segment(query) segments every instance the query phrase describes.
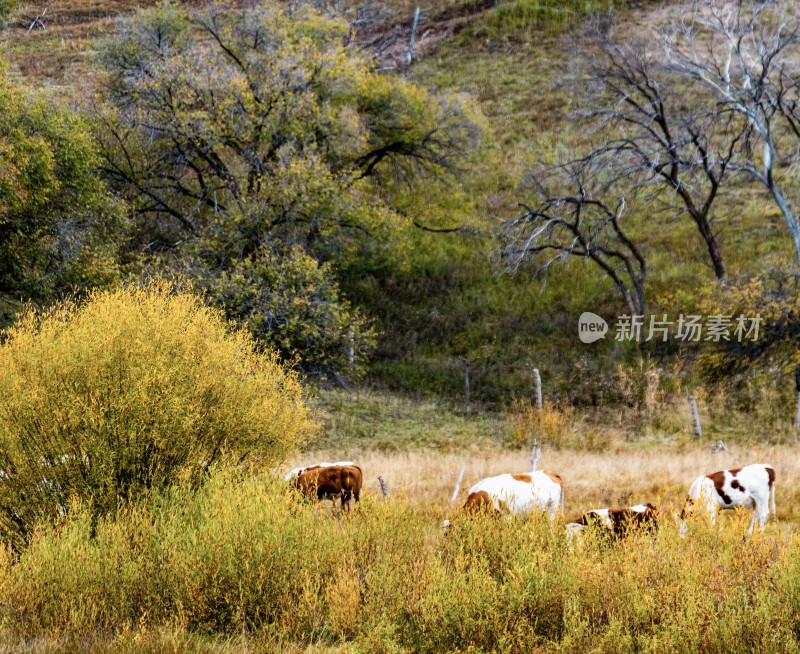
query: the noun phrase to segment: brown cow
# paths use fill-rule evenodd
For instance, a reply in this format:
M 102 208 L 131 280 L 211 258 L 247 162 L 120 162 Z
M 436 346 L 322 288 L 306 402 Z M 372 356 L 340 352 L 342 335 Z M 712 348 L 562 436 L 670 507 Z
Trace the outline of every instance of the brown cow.
M 359 502 L 363 477 L 361 468 L 355 465 L 327 465 L 325 466 L 312 466 L 303 470 L 301 474 L 294 479 L 293 484 L 307 497 L 316 497 L 320 499 L 331 499 L 335 505 L 336 498 L 341 498 L 341 506 L 349 510 L 351 501 Z

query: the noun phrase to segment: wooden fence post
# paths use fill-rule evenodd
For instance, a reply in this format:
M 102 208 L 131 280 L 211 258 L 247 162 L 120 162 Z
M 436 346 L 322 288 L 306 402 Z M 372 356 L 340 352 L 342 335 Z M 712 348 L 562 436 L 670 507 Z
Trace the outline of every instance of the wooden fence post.
M 450 501 L 451 507 L 455 502 L 457 498 L 466 468 L 466 465 L 463 465 L 457 480 L 454 492 Z
M 542 411 L 542 392 L 541 379 L 540 372 L 538 368 L 534 368 L 533 371 L 535 386 L 535 402 L 537 410 L 540 414 Z
M 796 389 L 798 398 L 797 403 L 797 409 L 795 426 L 796 430 L 796 440 L 800 443 L 800 366 L 796 366 L 795 375 Z
M 466 361 L 465 376 L 465 395 L 464 410 L 466 414 L 469 410 L 470 396 L 470 380 L 469 376 L 470 364 L 469 360 Z
M 696 399 L 694 394 L 690 394 L 690 402 L 695 431 L 696 438 L 702 438 L 702 432 L 700 420 L 697 403 Z
M 531 463 L 531 467 L 530 471 L 535 472 L 541 455 L 541 449 L 538 444 L 538 439 L 534 439 L 533 447 L 532 448 L 530 457 Z
M 377 478 L 380 484 L 381 490 L 384 498 L 388 497 L 388 488 L 383 476 L 378 476 Z
M 413 58 L 413 52 L 415 37 L 420 15 L 420 8 L 421 7 L 417 6 L 415 13 L 413 22 L 408 50 L 407 55 L 407 64 L 411 65 Z
M 348 333 L 347 358 L 348 358 L 349 370 L 352 376 L 355 368 L 355 340 L 354 331 L 351 329 Z

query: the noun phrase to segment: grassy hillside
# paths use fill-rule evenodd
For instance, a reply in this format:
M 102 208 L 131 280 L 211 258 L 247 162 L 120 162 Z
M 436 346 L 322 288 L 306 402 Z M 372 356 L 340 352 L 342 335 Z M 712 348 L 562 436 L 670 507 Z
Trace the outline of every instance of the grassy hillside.
M 473 398 L 506 406 L 515 395 L 528 396 L 531 390 L 530 368 L 539 367 L 548 379 L 544 390 L 554 398 L 586 405 L 624 400 L 618 366 L 635 370 L 642 358 L 653 360 L 666 381 L 677 368 L 686 385 L 701 383 L 691 362 L 697 349 L 647 343 L 641 349 L 607 341 L 584 346 L 577 338 L 577 317 L 587 309 L 611 319 L 628 312 L 609 279 L 589 261 L 567 260 L 554 266 L 545 280 L 524 269 L 514 275 L 502 274 L 496 235 L 501 221 L 519 214 L 519 202 L 527 199 L 526 174 L 536 163 L 557 161 L 587 146 L 586 126 L 579 120 L 582 98 L 576 94 L 581 62 L 599 56 L 599 50 L 576 17 L 566 32 L 564 22 L 521 21 L 517 13 L 536 3 L 508 3 L 470 15 L 457 32 L 426 49 L 408 73 L 428 86 L 468 93 L 477 101 L 491 128 L 482 148 L 464 167 L 464 174 L 448 186 L 432 185 L 401 198 L 401 206 L 434 228 L 465 226 L 461 234 L 415 233 L 407 268 L 373 275 L 369 270 L 356 270 L 347 281 L 352 294 L 367 305 L 385 332 L 370 374 L 373 380 L 397 390 L 451 395 L 462 393 L 466 361 L 470 362 Z M 648 204 L 631 205 L 625 224 L 646 258 L 648 313 L 670 315 L 697 312 L 704 298 L 715 294 L 716 283 L 703 242 L 688 217 L 654 221 Z M 741 178 L 726 189 L 713 214 L 730 280 L 753 275 L 793 260 L 792 242 L 783 218 L 763 190 Z M 620 8 L 618 32 L 642 33 L 652 22 L 650 5 Z M 792 390 L 792 380 L 785 379 L 787 393 Z
M 508 407 L 515 396 L 530 396 L 532 366 L 544 371 L 546 393 L 559 400 L 585 404 L 621 401 L 619 365 L 635 368 L 643 355 L 669 371 L 694 350 L 677 351 L 675 345 L 634 347 L 606 341 L 587 346 L 577 341 L 576 317 L 587 309 L 611 319 L 627 311 L 612 284 L 596 266 L 584 261 L 566 261 L 553 267 L 546 281 L 532 278 L 532 270 L 502 275 L 495 236 L 500 222 L 514 216 L 528 195 L 524 176 L 536 162 L 557 160 L 587 144 L 586 127 L 576 119 L 582 107 L 575 90 L 581 62 L 599 55 L 583 22 L 590 14 L 615 8 L 619 32 L 643 33 L 653 22 L 654 6 L 606 2 L 551 3 L 520 0 L 508 3 L 453 2 L 423 5 L 415 65 L 386 74 L 405 74 L 430 87 L 469 94 L 485 116 L 489 128 L 480 150 L 463 163 L 461 172 L 441 180 L 429 180 L 410 188 L 390 189 L 392 204 L 424 228 L 461 231 L 441 233 L 414 229 L 404 252 L 368 258 L 339 273 L 350 299 L 365 309 L 383 333 L 368 376 L 371 383 L 414 395 L 459 397 L 463 390 L 465 368 L 469 361 L 473 400 Z M 114 18 L 132 9 L 127 3 L 82 0 L 50 3 L 43 29 L 26 30 L 40 10 L 35 4 L 21 4 L 3 34 L 4 50 L 21 77 L 52 92 L 77 93 L 93 76 L 92 49 L 95 39 L 112 31 Z M 625 223 L 648 260 L 647 296 L 651 313 L 675 315 L 698 310 L 702 289 L 712 289 L 716 283 L 694 225 L 686 218 L 654 223 L 648 206 L 632 206 Z M 791 241 L 781 215 L 760 189 L 743 181 L 729 189 L 716 208 L 715 218 L 730 279 L 757 273 L 792 259 Z M 378 62 L 391 68 L 401 63 L 414 4 L 395 1 L 372 7 L 371 20 L 357 37 L 379 54 Z M 692 380 L 694 367 L 680 364 L 681 374 Z

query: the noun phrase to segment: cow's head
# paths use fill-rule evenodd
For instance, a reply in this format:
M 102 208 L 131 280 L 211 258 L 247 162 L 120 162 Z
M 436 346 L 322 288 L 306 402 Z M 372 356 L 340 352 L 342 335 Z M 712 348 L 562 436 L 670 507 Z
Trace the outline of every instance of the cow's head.
M 687 520 L 692 515 L 694 502 L 690 496 L 687 496 L 684 502 L 680 513 L 675 515 L 674 519 L 679 528 L 679 534 L 681 538 L 685 538 L 687 531 Z

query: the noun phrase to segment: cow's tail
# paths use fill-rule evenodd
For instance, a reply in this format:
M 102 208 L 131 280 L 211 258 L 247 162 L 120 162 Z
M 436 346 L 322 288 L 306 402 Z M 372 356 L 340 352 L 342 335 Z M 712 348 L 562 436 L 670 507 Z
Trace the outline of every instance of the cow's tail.
M 775 485 L 774 479 L 770 485 L 770 508 L 771 512 L 776 519 L 777 517 L 776 513 L 775 500 Z

